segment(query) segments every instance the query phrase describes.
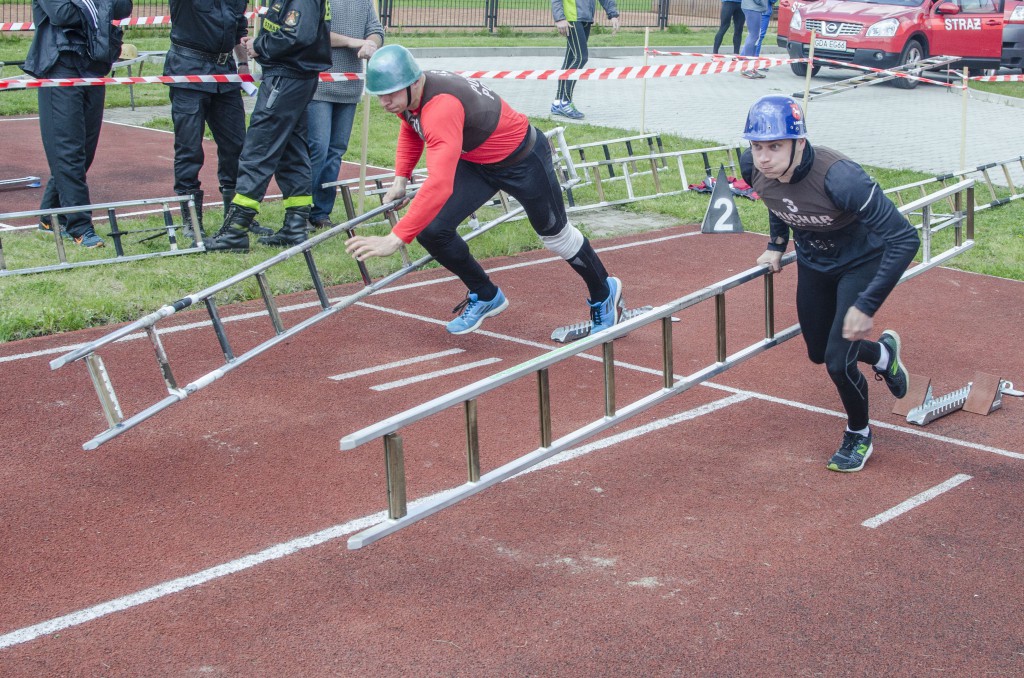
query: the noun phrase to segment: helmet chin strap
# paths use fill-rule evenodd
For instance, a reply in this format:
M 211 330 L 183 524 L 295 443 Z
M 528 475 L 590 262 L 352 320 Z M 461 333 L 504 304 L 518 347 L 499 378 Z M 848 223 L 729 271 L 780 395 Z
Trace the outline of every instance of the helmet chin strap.
M 788 174 L 793 167 L 793 164 L 795 160 L 796 144 L 797 139 L 792 139 L 791 154 L 790 162 L 786 169 L 781 176 Z

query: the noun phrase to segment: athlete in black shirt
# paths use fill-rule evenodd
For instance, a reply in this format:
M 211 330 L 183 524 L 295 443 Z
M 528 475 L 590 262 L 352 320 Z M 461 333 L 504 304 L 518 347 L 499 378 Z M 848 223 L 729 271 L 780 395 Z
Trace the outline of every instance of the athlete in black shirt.
M 884 331 L 878 341 L 867 341 L 875 314 L 917 252 L 920 242 L 916 231 L 859 165 L 834 150 L 813 146 L 807 141 L 802 111 L 793 98 L 773 95 L 761 98 L 750 108 L 743 137 L 752 145 L 741 157 L 742 176 L 762 198 L 769 210 L 770 238 L 767 250 L 756 260 L 774 272 L 781 269 L 780 263 L 792 229 L 797 257 L 797 313 L 811 362 L 825 365 L 847 411 L 848 423 L 841 446 L 828 463 L 829 470 L 845 472 L 860 471 L 872 452 L 872 435 L 869 427 L 868 384 L 856 363 L 868 363 L 898 399 L 906 395 L 909 377 L 900 359 L 900 337 L 893 330 Z

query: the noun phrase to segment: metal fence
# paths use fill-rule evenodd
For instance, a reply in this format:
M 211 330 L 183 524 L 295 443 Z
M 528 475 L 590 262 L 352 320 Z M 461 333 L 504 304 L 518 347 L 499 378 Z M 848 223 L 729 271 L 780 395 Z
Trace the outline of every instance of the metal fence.
M 378 0 L 381 21 L 385 28 L 422 30 L 454 28 L 495 32 L 505 29 L 553 29 L 550 0 Z M 672 26 L 686 26 L 692 28 L 714 27 L 718 25 L 721 0 L 617 0 L 621 27 L 666 29 Z M 30 22 L 32 18 L 31 2 L 14 0 L 0 3 L 0 23 Z M 135 1 L 133 17 L 167 16 L 168 12 L 167 2 Z M 605 26 L 609 24 L 600 5 L 597 5 L 597 24 Z M 266 4 L 255 0 L 250 6 Z

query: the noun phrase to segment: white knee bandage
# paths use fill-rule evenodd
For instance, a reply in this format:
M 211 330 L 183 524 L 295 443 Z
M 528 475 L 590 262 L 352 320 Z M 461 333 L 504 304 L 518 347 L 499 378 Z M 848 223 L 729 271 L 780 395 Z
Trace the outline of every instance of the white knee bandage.
M 545 247 L 550 251 L 567 260 L 573 257 L 580 249 L 584 242 L 584 236 L 577 228 L 568 222 L 565 227 L 557 234 L 552 236 L 540 236 Z

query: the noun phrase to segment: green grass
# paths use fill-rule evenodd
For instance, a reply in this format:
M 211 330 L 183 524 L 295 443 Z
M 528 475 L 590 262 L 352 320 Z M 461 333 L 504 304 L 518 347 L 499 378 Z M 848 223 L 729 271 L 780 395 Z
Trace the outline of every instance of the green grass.
M 51 334 L 131 320 L 187 294 L 204 289 L 270 257 L 279 250 L 256 245 L 248 255 L 187 255 L 37 274 L 0 278 L 0 342 Z M 1024 200 L 979 213 L 976 220 L 978 236 L 975 248 L 953 261 L 953 266 L 976 272 L 1024 280 Z M 514 254 L 541 246 L 525 220 L 503 225 L 472 241 L 472 251 L 480 258 Z M 4 234 L 3 250 L 9 270 L 56 263 L 53 243 L 35 231 Z M 708 195 L 692 193 L 629 204 L 618 209 L 635 214 L 660 213 L 680 223 L 700 223 L 707 208 Z M 537 40 L 536 44 L 562 45 L 558 36 L 527 34 L 510 38 L 488 34 L 431 36 L 424 34 L 401 35 L 401 41 L 393 33 L 390 39 L 415 46 L 524 44 L 524 40 Z M 375 104 L 371 108 L 368 163 L 379 166 L 392 166 L 398 121 Z M 326 284 L 333 285 L 360 280 L 355 262 L 345 254 L 339 237 L 315 249 L 318 266 Z M 269 279 L 276 293 L 296 292 L 312 287 L 302 258 L 274 267 Z M 568 142 L 576 144 L 630 135 L 625 130 L 573 124 Z M 0 92 L 0 114 L 35 112 L 35 92 Z M 737 198 L 739 212 L 747 231 L 766 232 L 766 214 L 762 204 Z M 928 178 L 920 173 L 868 168 L 884 188 Z M 137 106 L 167 102 L 166 88 L 158 85 L 135 88 Z M 260 293 L 251 281 L 228 290 L 217 302 L 226 303 L 256 298 Z M 161 49 L 157 42 L 166 40 L 166 32 L 135 30 L 130 39 L 142 49 Z M 14 58 L 28 46 L 23 39 L 0 35 L 0 60 Z M 126 254 L 166 251 L 166 242 L 138 243 L 140 236 L 125 238 Z M 709 35 L 660 33 L 665 45 L 706 44 Z M 665 135 L 665 150 L 709 147 L 712 143 Z M 347 159 L 352 162 L 360 157 L 363 113 L 358 112 Z M 278 227 L 283 216 L 279 203 L 267 202 L 259 219 L 268 226 Z M 371 261 L 372 274 L 377 278 L 400 267 L 399 257 Z M 119 221 L 122 229 L 160 228 L 162 217 Z M 599 45 L 605 40 L 642 44 L 643 36 L 622 31 L 618 36 L 596 35 L 592 44 Z M 69 244 L 67 257 L 72 261 L 113 255 L 111 251 L 83 251 Z M 127 88 L 117 87 L 108 90 L 107 106 L 127 105 Z M 625 197 L 623 182 L 605 182 L 607 201 Z M 576 189 L 577 201 L 584 204 L 598 200 L 594 186 Z M 685 163 L 690 182 L 699 181 L 703 172 L 697 159 Z M 206 214 L 207 231 L 217 230 L 222 215 L 218 209 Z M 637 194 L 653 191 L 650 177 L 635 179 Z M 589 213 L 580 212 L 573 219 L 586 233 Z M 557 124 L 547 118 L 532 121 L 544 130 Z M 497 216 L 496 208 L 487 208 L 481 216 L 483 221 Z M 1005 82 L 981 87 L 999 92 L 1007 90 Z M 662 175 L 662 182 L 679 184 L 674 172 Z M 152 126 L 170 130 L 170 120 L 155 120 Z M 409 250 L 414 257 L 423 253 L 415 243 Z M 340 202 L 334 219 L 344 218 Z
M 186 255 L 44 273 L 0 278 L 0 341 L 8 341 L 133 320 L 187 294 L 209 287 L 274 255 L 278 250 L 254 244 L 253 251 L 244 255 L 226 254 Z M 966 270 L 1024 280 L 1024 202 L 1018 201 L 977 214 L 978 245 L 968 253 L 957 258 L 952 265 Z M 471 249 L 478 258 L 509 255 L 541 247 L 529 224 L 523 220 L 502 225 L 472 241 Z M 3 235 L 3 249 L 9 270 L 56 263 L 52 240 L 33 230 Z M 618 208 L 631 214 L 664 214 L 680 224 L 700 223 L 709 203 L 707 194 L 691 193 L 634 203 Z M 368 163 L 380 166 L 392 165 L 398 120 L 375 104 L 371 108 Z M 337 236 L 313 250 L 326 285 L 359 281 L 356 264 L 343 250 L 343 239 Z M 296 292 L 311 288 L 309 274 L 301 257 L 273 267 L 269 278 L 275 293 Z M 568 142 L 575 144 L 629 136 L 625 130 L 587 125 L 572 125 Z M 767 216 L 762 203 L 736 199 L 740 215 L 747 231 L 766 232 Z M 921 173 L 868 168 L 885 188 L 928 178 Z M 258 298 L 259 290 L 252 280 L 229 289 L 216 300 L 222 304 Z M 125 238 L 126 254 L 166 251 L 166 241 L 139 244 L 140 235 Z M 665 150 L 705 148 L 714 144 L 667 135 L 663 137 Z M 371 260 L 371 272 L 376 279 L 400 267 L 398 256 Z M 259 220 L 276 229 L 283 217 L 279 202 L 266 202 Z M 161 216 L 142 219 L 119 218 L 122 230 L 161 227 Z M 359 110 L 347 160 L 360 158 L 363 114 Z M 69 261 L 113 255 L 109 242 L 106 251 L 84 251 L 70 244 L 67 248 Z M 625 197 L 624 182 L 604 182 L 606 201 Z M 685 162 L 689 182 L 698 182 L 704 173 L 698 157 Z M 576 202 L 587 204 L 598 200 L 594 185 L 575 189 Z M 638 196 L 654 191 L 651 177 L 638 177 L 633 181 Z M 675 170 L 661 173 L 663 190 L 681 185 Z M 221 220 L 220 210 L 209 210 L 205 220 L 207 231 L 216 230 Z M 587 233 L 588 212 L 577 213 L 572 219 Z M 493 218 L 500 212 L 494 207 L 482 210 L 481 221 Z M 546 118 L 532 121 L 544 130 L 557 124 Z M 341 221 L 345 216 L 340 200 L 334 218 Z M 414 258 L 424 253 L 415 243 L 409 250 Z M 386 232 L 382 224 L 366 232 Z M 103 223 L 97 231 L 103 233 L 109 229 Z

